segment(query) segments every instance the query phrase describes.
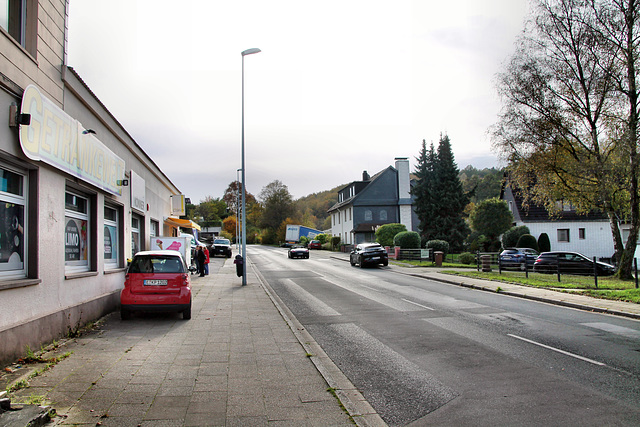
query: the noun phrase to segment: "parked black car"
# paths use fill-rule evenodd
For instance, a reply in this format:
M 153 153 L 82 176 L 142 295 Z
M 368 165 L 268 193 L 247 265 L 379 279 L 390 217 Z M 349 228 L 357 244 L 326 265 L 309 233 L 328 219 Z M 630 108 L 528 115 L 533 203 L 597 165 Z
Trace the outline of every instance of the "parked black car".
M 539 252 L 529 248 L 507 248 L 501 252 L 499 256 L 501 269 L 516 269 L 524 271 L 526 267 L 530 270 L 533 266 L 535 261 L 539 255 Z
M 223 255 L 229 259 L 232 255 L 232 250 L 230 242 L 228 239 L 216 238 L 213 243 L 210 250 L 210 256 Z
M 556 251 L 554 252 L 545 252 L 539 255 L 534 264 L 534 272 L 549 273 L 571 274 L 582 275 L 594 275 L 594 265 L 593 260 L 579 253 L 573 252 L 562 252 Z M 597 275 L 602 276 L 611 275 L 615 273 L 615 267 L 609 264 L 596 261 Z
M 288 258 L 304 258 L 308 259 L 309 257 L 309 249 L 301 245 L 297 245 L 292 247 L 288 250 Z
M 388 266 L 388 255 L 383 247 L 377 243 L 362 243 L 355 246 L 355 247 L 350 254 L 350 262 L 351 266 L 360 265 L 358 266 L 363 267 L 368 264 L 375 265 L 379 265 Z

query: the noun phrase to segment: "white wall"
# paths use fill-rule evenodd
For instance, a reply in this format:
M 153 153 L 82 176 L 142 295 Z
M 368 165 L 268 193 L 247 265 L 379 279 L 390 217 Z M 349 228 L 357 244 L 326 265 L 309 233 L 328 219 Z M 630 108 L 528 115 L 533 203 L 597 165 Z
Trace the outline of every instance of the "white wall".
M 534 222 L 520 223 L 517 225 L 526 225 L 529 229 L 532 235 L 538 238 L 541 233 L 547 233 L 550 239 L 552 251 L 572 251 L 581 253 L 588 257 L 595 256 L 599 258 L 603 257 L 608 258 L 614 254 L 614 249 L 613 240 L 608 222 L 566 222 Z M 559 242 L 557 229 L 569 229 L 569 242 Z M 579 239 L 579 228 L 585 228 L 585 239 Z

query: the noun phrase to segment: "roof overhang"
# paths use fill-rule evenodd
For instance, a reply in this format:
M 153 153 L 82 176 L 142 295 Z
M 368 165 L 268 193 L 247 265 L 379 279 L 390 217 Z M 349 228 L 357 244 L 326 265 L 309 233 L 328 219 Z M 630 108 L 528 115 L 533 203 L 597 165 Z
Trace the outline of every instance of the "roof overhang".
M 183 219 L 175 217 L 170 216 L 170 217 L 165 218 L 164 222 L 169 225 L 172 226 L 188 228 L 195 229 L 199 231 L 201 231 L 201 227 L 196 223 L 191 220 Z

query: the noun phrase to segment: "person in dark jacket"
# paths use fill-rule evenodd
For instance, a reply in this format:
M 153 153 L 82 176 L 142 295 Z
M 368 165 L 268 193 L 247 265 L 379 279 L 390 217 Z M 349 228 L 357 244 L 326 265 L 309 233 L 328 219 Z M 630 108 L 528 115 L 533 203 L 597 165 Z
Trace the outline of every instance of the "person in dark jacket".
M 202 246 L 198 246 L 197 249 L 196 256 L 198 264 L 198 268 L 200 273 L 199 277 L 204 277 L 205 275 L 205 264 L 206 256 L 203 250 Z

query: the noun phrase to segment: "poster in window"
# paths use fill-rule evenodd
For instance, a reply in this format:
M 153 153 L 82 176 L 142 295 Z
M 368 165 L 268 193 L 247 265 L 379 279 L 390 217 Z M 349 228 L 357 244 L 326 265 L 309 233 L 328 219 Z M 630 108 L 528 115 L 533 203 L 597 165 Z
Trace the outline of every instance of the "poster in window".
M 0 203 L 0 270 L 22 269 L 24 265 L 24 206 L 11 203 Z
M 67 222 L 65 228 L 65 261 L 87 261 L 87 221 L 85 220 L 70 218 L 67 217 Z
M 105 225 L 104 228 L 104 260 L 115 260 L 117 257 L 117 238 L 116 233 L 117 229 L 115 226 Z

